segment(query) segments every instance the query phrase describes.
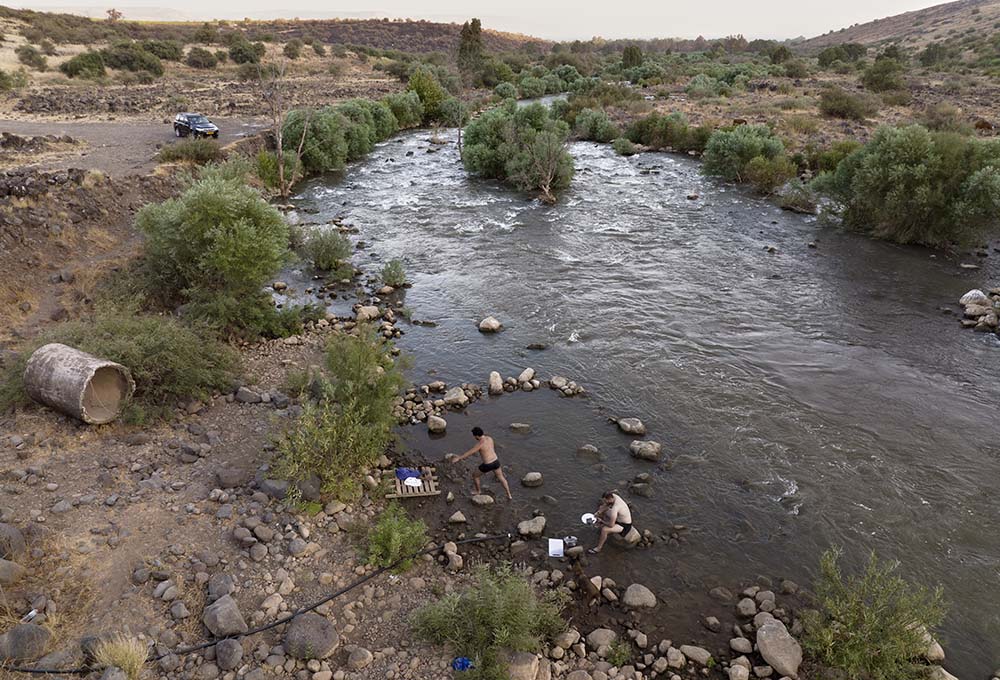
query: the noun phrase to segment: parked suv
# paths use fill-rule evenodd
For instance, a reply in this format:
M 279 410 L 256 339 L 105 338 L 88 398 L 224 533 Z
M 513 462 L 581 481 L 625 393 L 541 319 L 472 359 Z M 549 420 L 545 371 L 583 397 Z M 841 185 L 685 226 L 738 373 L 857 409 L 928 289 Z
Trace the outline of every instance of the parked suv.
M 175 118 L 173 125 L 176 137 L 185 137 L 191 135 L 196 138 L 205 137 L 218 138 L 219 132 L 219 128 L 203 115 L 196 113 L 178 113 Z

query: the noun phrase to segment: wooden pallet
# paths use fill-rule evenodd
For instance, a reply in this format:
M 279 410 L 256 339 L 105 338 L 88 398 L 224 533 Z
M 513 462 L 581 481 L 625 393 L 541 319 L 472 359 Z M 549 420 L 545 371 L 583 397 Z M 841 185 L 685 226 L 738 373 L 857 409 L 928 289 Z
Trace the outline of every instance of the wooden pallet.
M 440 495 L 441 491 L 438 487 L 438 479 L 435 472 L 435 468 L 429 467 L 419 467 L 422 483 L 420 487 L 411 487 L 404 484 L 402 480 L 395 476 L 395 470 L 389 470 L 385 473 L 391 475 L 394 484 L 394 491 L 386 494 L 386 498 L 403 498 L 426 497 Z

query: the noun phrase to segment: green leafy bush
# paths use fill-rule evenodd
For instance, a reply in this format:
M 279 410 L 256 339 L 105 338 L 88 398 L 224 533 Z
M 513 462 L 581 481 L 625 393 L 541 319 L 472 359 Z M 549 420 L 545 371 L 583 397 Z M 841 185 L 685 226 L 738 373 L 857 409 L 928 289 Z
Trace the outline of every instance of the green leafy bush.
M 606 143 L 619 136 L 620 132 L 618 128 L 609 118 L 604 110 L 590 109 L 584 109 L 576 115 L 575 133 L 580 139 L 596 141 Z
M 692 128 L 683 113 L 675 112 L 665 116 L 654 112 L 632 123 L 626 133 L 630 141 L 657 149 L 668 148 L 681 152 L 694 151 L 700 152 L 704 150 L 713 130 L 704 126 Z
M 538 103 L 519 108 L 513 100 L 507 100 L 503 105 L 487 111 L 470 123 L 466 132 L 463 162 L 468 170 L 488 177 L 508 181 L 521 190 L 526 191 L 538 190 L 546 200 L 554 200 L 556 192 L 568 187 L 573 173 L 573 161 L 566 148 L 568 126 L 564 121 L 553 119 L 548 109 Z
M 544 81 L 536 77 L 529 76 L 521 79 L 518 86 L 518 90 L 520 98 L 536 98 L 544 96 L 546 92 L 546 87 Z
M 766 158 L 762 156 L 756 156 L 747 163 L 743 171 L 746 181 L 752 185 L 759 192 L 765 194 L 771 194 L 795 176 L 797 169 L 794 163 L 786 155 L 782 154 L 772 158 Z
M 238 360 L 235 352 L 217 340 L 203 327 L 186 325 L 173 317 L 140 314 L 134 302 L 120 306 L 100 306 L 91 319 L 61 323 L 26 347 L 16 360 L 7 366 L 0 381 L 0 412 L 29 401 L 24 389 L 22 378 L 26 362 L 32 352 L 43 344 L 58 342 L 124 365 L 129 369 L 136 384 L 134 396 L 124 410 L 126 420 L 137 423 L 168 416 L 180 400 L 205 399 L 214 390 L 227 390 L 231 384 Z
M 304 403 L 302 415 L 279 442 L 275 470 L 282 478 L 297 481 L 316 475 L 320 478 L 322 492 L 348 500 L 359 494 L 362 471 L 374 465 L 389 443 L 393 424 L 392 403 L 406 382 L 390 354 L 390 346 L 372 333 L 363 332 L 358 335 L 338 335 L 331 338 L 327 347 L 325 373 L 312 377 L 307 388 L 316 401 Z
M 867 47 L 857 43 L 847 43 L 826 48 L 818 54 L 818 62 L 820 67 L 824 68 L 828 68 L 832 66 L 837 62 L 844 63 L 853 63 L 858 61 L 866 55 Z
M 412 559 L 404 559 L 422 549 L 428 541 L 425 523 L 420 520 L 410 519 L 404 509 L 397 503 L 393 502 L 382 513 L 373 527 L 369 530 L 367 552 L 368 563 L 377 567 L 394 567 L 393 571 L 397 573 L 404 572 L 413 565 Z
M 381 279 L 384 284 L 390 286 L 397 288 L 406 284 L 406 276 L 403 264 L 399 259 L 394 259 L 385 264 L 381 271 Z
M 273 152 L 262 150 L 255 156 L 253 164 L 253 173 L 267 187 L 271 189 L 280 189 L 279 167 L 277 154 Z M 284 169 L 284 178 L 286 182 L 291 178 L 301 176 L 302 166 L 297 160 L 294 153 L 286 152 L 283 155 Z
M 720 81 L 705 73 L 699 73 L 690 80 L 685 89 L 686 93 L 690 96 L 696 98 L 704 98 L 718 96 L 724 96 L 729 94 L 729 86 L 724 82 Z
M 423 105 L 417 93 L 411 90 L 401 93 L 395 93 L 387 96 L 382 100 L 390 109 L 396 119 L 399 129 L 407 129 L 419 126 L 424 118 Z
M 450 594 L 419 609 L 412 618 L 412 626 L 419 636 L 435 644 L 448 645 L 459 655 L 471 657 L 474 667 L 465 673 L 469 680 L 504 680 L 509 676 L 500 655 L 501 650 L 537 652 L 545 640 L 563 631 L 567 625 L 560 615 L 566 600 L 557 590 L 547 590 L 539 597 L 526 580 L 505 567 L 493 572 L 482 569 L 477 574 L 477 585 L 463 592 Z
M 500 82 L 494 89 L 494 94 L 501 99 L 511 99 L 517 97 L 517 88 L 512 83 L 506 82 Z
M 162 76 L 164 71 L 161 60 L 155 55 L 145 50 L 136 42 L 123 41 L 114 44 L 100 51 L 104 64 L 110 68 L 135 72 L 147 72 L 155 76 Z
M 880 127 L 869 143 L 840 162 L 835 172 L 822 174 L 816 181 L 817 187 L 840 205 L 844 224 L 850 228 L 896 242 L 941 246 L 954 242 L 970 243 L 999 224 L 1000 216 L 1000 140 L 986 141 L 950 133 L 935 133 L 914 124 L 905 128 Z
M 304 129 L 306 133 L 301 159 L 303 166 L 310 173 L 320 173 L 342 169 L 348 157 L 348 150 L 345 132 L 349 124 L 345 117 L 334 109 L 329 107 L 313 111 L 303 110 L 293 110 L 286 116 L 283 132 L 283 142 L 286 151 L 296 152 L 302 139 Z
M 288 228 L 283 217 L 253 189 L 238 180 L 209 176 L 194 183 L 177 198 L 146 206 L 137 214 L 136 225 L 146 236 L 144 245 L 146 277 L 152 290 L 166 302 L 184 301 L 191 316 L 209 319 L 228 331 L 272 331 L 277 327 L 274 308 L 262 287 L 287 259 Z
M 43 54 L 37 49 L 31 45 L 27 44 L 22 44 L 15 49 L 15 53 L 20 63 L 36 70 L 43 71 L 47 70 L 47 60 Z
M 942 592 L 909 583 L 897 574 L 898 562 L 883 563 L 872 553 L 863 572 L 844 577 L 838 564 L 840 550 L 829 550 L 821 557 L 819 575 L 815 585 L 818 608 L 805 617 L 804 649 L 823 665 L 843 672 L 846 677 L 873 680 L 915 680 L 928 677 L 928 667 L 918 661 L 927 646 L 924 635 L 942 622 L 945 611 Z
M 292 60 L 300 59 L 303 46 L 302 40 L 294 39 L 285 44 L 283 50 L 284 56 Z
M 188 52 L 186 59 L 187 65 L 194 68 L 207 69 L 215 68 L 218 63 L 217 57 L 211 51 L 198 47 L 192 47 Z
M 705 150 L 703 172 L 709 175 L 721 177 L 729 181 L 745 182 L 749 179 L 747 172 L 748 166 L 754 159 L 759 157 L 766 161 L 772 161 L 784 155 L 784 147 L 781 141 L 774 137 L 768 126 L 758 125 L 742 125 L 729 130 L 718 130 L 712 134 Z
M 865 88 L 873 92 L 883 92 L 893 90 L 903 90 L 906 86 L 904 77 L 905 69 L 897 59 L 880 57 L 863 73 L 862 82 Z
M 422 105 L 424 122 L 429 123 L 438 122 L 440 113 L 440 106 L 448 95 L 433 72 L 428 68 L 421 66 L 415 70 L 409 78 L 408 89 L 416 93 Z
M 822 172 L 834 172 L 842 160 L 847 157 L 860 148 L 862 144 L 854 140 L 840 140 L 831 145 L 828 149 L 821 151 L 817 156 L 816 169 Z
M 175 40 L 163 39 L 149 39 L 141 41 L 140 45 L 142 49 L 156 56 L 162 60 L 173 61 L 180 61 L 183 57 L 183 48 L 181 43 Z
M 334 229 L 315 229 L 306 237 L 303 248 L 307 257 L 317 269 L 325 271 L 333 271 L 342 266 L 344 262 L 350 259 L 352 252 L 350 241 Z
M 960 109 L 951 104 L 943 102 L 928 106 L 920 115 L 920 123 L 932 131 L 945 132 L 953 132 L 966 135 L 972 134 L 974 129 Z
M 856 120 L 864 120 L 877 112 L 877 106 L 871 97 L 861 94 L 852 94 L 838 87 L 828 87 L 821 91 L 819 109 L 825 115 L 837 118 Z
M 809 77 L 809 68 L 806 62 L 801 59 L 795 59 L 784 63 L 784 74 L 786 77 L 798 79 Z
M 106 75 L 106 68 L 102 57 L 100 53 L 96 51 L 86 51 L 75 56 L 64 62 L 59 65 L 59 70 L 65 75 L 70 78 L 81 78 L 94 80 L 102 78 Z
M 224 155 L 218 142 L 213 140 L 205 139 L 189 139 L 166 145 L 159 152 L 159 162 L 177 162 L 181 161 L 202 164 L 216 162 L 222 159 Z
M 229 46 L 229 56 L 232 61 L 237 64 L 258 64 L 266 52 L 266 48 L 263 43 L 257 42 L 253 43 L 241 38 Z
M 616 153 L 623 156 L 629 156 L 634 155 L 637 151 L 636 146 L 628 139 L 624 137 L 620 137 L 613 140 L 612 145 L 613 148 Z
M 21 89 L 28 85 L 29 81 L 26 70 L 22 68 L 17 71 L 10 73 L 0 70 L 0 92 L 4 92 Z

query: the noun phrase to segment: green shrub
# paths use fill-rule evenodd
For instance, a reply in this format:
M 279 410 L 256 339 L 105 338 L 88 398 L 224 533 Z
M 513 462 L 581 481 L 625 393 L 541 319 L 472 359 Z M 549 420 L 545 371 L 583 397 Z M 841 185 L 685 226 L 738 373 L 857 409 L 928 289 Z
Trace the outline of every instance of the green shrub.
M 754 158 L 760 157 L 766 161 L 771 161 L 784 155 L 784 148 L 782 142 L 776 138 L 767 126 L 759 125 L 742 125 L 729 130 L 718 130 L 712 134 L 705 150 L 703 172 L 709 175 L 721 177 L 729 181 L 748 182 L 747 167 Z
M 402 287 L 406 282 L 406 276 L 403 264 L 399 259 L 392 259 L 381 269 L 381 279 L 384 284 L 396 288 Z
M 51 41 L 47 39 L 42 39 L 39 44 L 39 49 L 44 55 L 49 56 L 56 56 L 57 52 L 54 45 Z M 0 36 L 0 43 L 2 43 L 2 36 Z
M 511 82 L 500 82 L 494 89 L 494 94 L 501 99 L 509 99 L 517 97 L 517 89 Z
M 607 662 L 618 668 L 628 665 L 633 656 L 631 644 L 624 640 L 615 640 L 610 646 L 610 649 L 606 657 Z
M 37 49 L 31 45 L 27 44 L 22 44 L 15 49 L 15 53 L 20 63 L 30 68 L 44 72 L 47 68 L 47 60 L 43 54 Z
M 829 550 L 820 559 L 820 571 L 815 586 L 818 608 L 805 616 L 804 650 L 824 665 L 843 672 L 846 677 L 873 680 L 915 680 L 928 677 L 929 668 L 918 660 L 927 647 L 924 635 L 942 622 L 945 611 L 942 592 L 909 583 L 897 574 L 898 562 L 883 563 L 872 553 L 863 572 L 844 577 L 838 564 L 840 550 Z
M 334 109 L 328 107 L 314 111 L 300 110 L 291 111 L 286 117 L 283 129 L 283 143 L 286 151 L 294 152 L 298 149 L 304 129 L 306 133 L 301 159 L 304 169 L 311 173 L 321 173 L 342 169 L 348 157 L 348 148 L 345 133 L 350 123 L 343 115 Z
M 285 44 L 283 50 L 284 56 L 292 60 L 300 59 L 303 46 L 302 40 L 294 39 Z
M 422 105 L 423 111 L 423 121 L 427 123 L 438 122 L 440 113 L 440 107 L 447 95 L 437 77 L 428 68 L 421 66 L 415 70 L 409 78 L 408 89 L 416 93 Z
M 613 140 L 612 146 L 616 153 L 623 156 L 629 156 L 634 155 L 637 151 L 636 146 L 628 139 L 624 137 L 620 137 Z
M 326 49 L 324 45 L 321 41 L 317 39 L 313 39 L 310 44 L 313 50 L 315 55 L 320 56 L 325 56 L 326 52 Z
M 159 162 L 189 162 L 197 164 L 203 164 L 216 162 L 222 159 L 224 155 L 218 142 L 214 140 L 204 139 L 189 139 L 166 145 L 159 151 Z
M 611 121 L 603 110 L 591 109 L 584 109 L 577 114 L 575 128 L 576 135 L 581 139 L 607 143 L 619 136 L 620 132 L 616 125 Z
M 127 366 L 136 384 L 136 391 L 123 413 L 126 420 L 137 423 L 168 416 L 179 401 L 206 398 L 215 390 L 229 389 L 237 364 L 237 355 L 233 350 L 216 340 L 203 327 L 185 325 L 173 317 L 140 314 L 134 302 L 116 307 L 101 304 L 91 319 L 61 323 L 27 346 L 17 359 L 7 366 L 0 381 L 0 412 L 29 401 L 22 383 L 23 371 L 30 353 L 45 343 L 58 342 Z
M 784 64 L 784 74 L 786 77 L 798 79 L 809 77 L 809 69 L 807 64 L 804 60 L 798 59 L 794 59 Z
M 839 62 L 845 64 L 853 63 L 859 61 L 867 53 L 867 48 L 862 45 L 855 43 L 847 43 L 830 47 L 821 51 L 818 56 L 819 67 L 828 68 Z
M 424 118 L 423 105 L 417 93 L 411 90 L 406 92 L 387 95 L 383 100 L 396 118 L 399 129 L 407 129 L 419 126 Z
M 280 181 L 278 169 L 278 161 L 276 153 L 269 151 L 261 150 L 254 159 L 252 172 L 267 187 L 271 189 L 280 189 Z M 302 164 L 298 162 L 294 153 L 287 151 L 282 154 L 284 165 L 284 179 L 286 183 L 293 177 L 301 177 L 302 171 Z
M 724 83 L 704 73 L 700 73 L 690 80 L 685 89 L 686 93 L 690 96 L 696 98 L 702 98 L 729 95 L 729 87 Z
M 816 181 L 817 187 L 841 205 L 844 226 L 882 238 L 898 242 L 942 246 L 955 242 L 970 243 L 997 226 L 1000 218 L 1000 140 L 986 141 L 950 133 L 934 133 L 914 124 L 905 128 L 880 127 L 869 143 L 840 162 L 835 172 L 821 175 Z
M 529 77 L 522 78 L 518 86 L 518 90 L 520 98 L 536 98 L 544 96 L 546 92 L 545 83 L 540 78 L 528 76 Z
M 920 123 L 932 131 L 945 132 L 953 132 L 965 135 L 973 134 L 974 129 L 960 109 L 950 103 L 937 103 L 929 106 L 923 110 L 920 116 Z
M 146 236 L 144 247 L 146 276 L 150 287 L 165 302 L 186 301 L 189 314 L 197 318 L 209 318 L 223 330 L 253 332 L 264 330 L 268 334 L 287 325 L 286 320 L 279 320 L 262 286 L 287 259 L 288 228 L 283 217 L 253 189 L 238 180 L 211 175 L 194 183 L 177 198 L 146 206 L 137 214 L 136 225 Z
M 756 156 L 749 161 L 742 172 L 746 181 L 752 185 L 759 192 L 765 194 L 772 194 L 789 180 L 796 176 L 797 169 L 794 163 L 786 156 L 782 154 L 773 158 L 766 158 L 762 156 Z
M 142 49 L 156 56 L 162 60 L 173 61 L 180 61 L 183 57 L 183 48 L 181 43 L 174 40 L 152 39 L 142 40 L 140 44 Z
M 226 63 L 229 58 L 228 52 L 225 50 L 217 50 L 213 53 L 218 63 L 221 64 Z
M 564 121 L 553 119 L 548 109 L 538 103 L 519 108 L 514 101 L 508 100 L 502 105 L 485 112 L 469 124 L 466 133 L 463 162 L 468 170 L 484 176 L 508 181 L 522 191 L 539 190 L 545 200 L 554 200 L 556 192 L 568 187 L 573 173 L 573 161 L 566 148 L 568 126 Z
M 100 51 L 105 65 L 110 68 L 135 72 L 145 71 L 155 76 L 162 76 L 164 71 L 161 60 L 153 54 L 143 49 L 138 43 L 125 41 L 116 43 Z
M 902 64 L 897 59 L 880 57 L 863 73 L 862 82 L 865 88 L 873 92 L 881 92 L 905 89 L 906 85 L 903 77 L 905 70 Z
M 821 91 L 819 109 L 823 114 L 831 117 L 861 121 L 877 113 L 877 107 L 870 97 L 859 94 L 855 95 L 837 87 L 828 87 Z
M 392 502 L 382 513 L 375 524 L 369 531 L 366 555 L 369 564 L 378 567 L 393 567 L 394 573 L 402 573 L 411 567 L 413 563 L 412 559 L 404 559 L 422 549 L 428 541 L 426 526 L 423 521 L 409 518 L 405 510 L 398 503 Z
M 237 64 L 258 64 L 266 52 L 266 47 L 261 42 L 252 43 L 242 38 L 229 46 L 229 56 L 232 61 Z
M 842 160 L 861 148 L 862 144 L 854 140 L 841 140 L 831 145 L 831 147 L 823 151 L 818 154 L 816 166 L 819 171 L 824 172 L 834 172 Z
M 470 680 L 503 680 L 509 676 L 500 654 L 501 650 L 537 652 L 545 640 L 563 631 L 567 625 L 560 615 L 566 599 L 559 591 L 548 589 L 539 597 L 525 578 L 504 567 L 492 573 L 484 569 L 477 572 L 477 585 L 463 592 L 450 594 L 419 609 L 412 618 L 412 625 L 416 634 L 434 644 L 447 645 L 458 654 L 473 659 L 473 668 L 464 674 Z
M 334 229 L 315 229 L 306 237 L 303 247 L 306 256 L 316 269 L 324 271 L 334 271 L 341 267 L 343 263 L 350 259 L 352 252 L 352 248 L 349 240 Z
M 215 68 L 218 63 L 217 57 L 211 51 L 198 47 L 192 47 L 188 52 L 186 59 L 187 65 L 194 68 L 207 69 Z
M 330 338 L 326 353 L 326 372 L 312 378 L 309 388 L 317 403 L 306 402 L 299 420 L 279 442 L 275 470 L 281 478 L 297 481 L 316 475 L 320 478 L 322 492 L 346 499 L 355 498 L 360 491 L 362 471 L 374 465 L 389 443 L 393 425 L 392 404 L 405 382 L 390 354 L 391 347 L 373 334 L 363 332 L 358 335 L 337 335 Z
M 21 68 L 12 73 L 8 73 L 0 69 L 0 92 L 3 92 L 22 89 L 29 84 L 29 79 L 25 69 Z

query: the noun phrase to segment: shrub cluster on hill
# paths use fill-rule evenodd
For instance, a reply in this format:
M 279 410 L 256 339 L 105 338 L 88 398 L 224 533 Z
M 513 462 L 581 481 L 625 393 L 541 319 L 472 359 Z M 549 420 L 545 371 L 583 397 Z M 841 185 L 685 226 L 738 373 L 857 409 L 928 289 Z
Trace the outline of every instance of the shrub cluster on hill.
M 60 70 L 66 75 L 71 78 L 98 79 L 104 77 L 106 74 L 105 62 L 101 53 L 94 51 L 87 51 L 73 57 L 60 65 Z
M 897 242 L 941 246 L 954 242 L 967 243 L 1000 224 L 1000 140 L 985 141 L 952 133 L 930 131 L 919 125 L 900 128 L 884 127 L 878 129 L 870 142 L 844 158 L 834 172 L 821 175 L 815 185 L 839 204 L 844 224 L 850 228 Z
M 197 47 L 192 47 L 188 52 L 185 62 L 189 66 L 195 68 L 208 69 L 215 68 L 218 63 L 218 59 L 215 54 L 203 48 Z
M 864 94 L 853 94 L 837 87 L 827 87 L 821 92 L 819 106 L 821 113 L 831 117 L 861 121 L 875 114 L 878 107 L 872 97 Z
M 518 108 L 515 102 L 508 100 L 504 104 L 481 114 L 467 127 L 463 162 L 468 170 L 483 176 L 509 182 L 522 191 L 539 191 L 545 200 L 553 201 L 557 192 L 568 187 L 573 174 L 573 161 L 565 146 L 569 128 L 565 122 L 552 117 L 548 109 L 539 103 Z

